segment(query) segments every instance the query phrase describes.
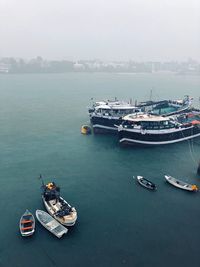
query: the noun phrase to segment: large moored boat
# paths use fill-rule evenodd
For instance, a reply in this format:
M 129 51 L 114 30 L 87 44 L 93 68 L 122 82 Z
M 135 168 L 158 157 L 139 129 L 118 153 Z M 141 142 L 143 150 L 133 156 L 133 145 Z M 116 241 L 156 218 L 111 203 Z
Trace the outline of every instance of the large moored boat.
M 170 100 L 150 101 L 140 102 L 138 105 L 136 100 L 135 105 L 132 105 L 132 101 L 127 102 L 123 101 L 120 101 L 115 98 L 115 100 L 110 100 L 94 102 L 92 106 L 88 110 L 90 116 L 90 120 L 93 128 L 94 133 L 103 133 L 108 132 L 117 133 L 117 126 L 122 123 L 122 117 L 123 117 L 129 114 L 135 113 L 139 114 L 144 113 L 148 113 L 156 115 L 161 115 L 166 116 L 180 113 L 185 112 L 191 109 L 192 100 L 189 96 L 185 96 L 184 99 L 178 100 Z
M 190 113 L 182 115 L 169 117 L 158 116 L 149 114 L 140 114 L 142 115 L 132 114 L 128 115 L 123 118 L 123 122 L 118 128 L 119 137 L 119 141 L 121 144 L 132 145 L 141 145 L 150 146 L 163 145 L 175 143 L 183 141 L 194 138 L 200 136 L 200 114 L 196 113 Z
M 116 132 L 117 134 L 117 129 L 116 125 L 118 125 L 122 123 L 122 117 L 128 114 L 136 113 L 141 111 L 141 110 L 130 103 L 122 101 L 114 100 L 115 101 L 108 100 L 107 101 L 103 101 L 95 102 L 92 107 L 93 108 L 89 108 L 89 111 L 90 119 L 93 129 L 94 133 Z

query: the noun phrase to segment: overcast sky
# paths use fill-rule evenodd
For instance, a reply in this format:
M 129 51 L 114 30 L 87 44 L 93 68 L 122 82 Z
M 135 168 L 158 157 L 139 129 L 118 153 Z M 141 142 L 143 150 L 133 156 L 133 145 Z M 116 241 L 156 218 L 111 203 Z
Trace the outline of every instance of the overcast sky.
M 140 61 L 153 60 L 181 60 L 188 59 L 189 57 L 200 60 L 200 0 L 0 0 L 0 57 L 12 56 L 28 58 L 35 57 L 39 55 L 47 59 L 68 59 L 72 60 L 83 59 L 122 60 L 127 60 L 131 59 Z

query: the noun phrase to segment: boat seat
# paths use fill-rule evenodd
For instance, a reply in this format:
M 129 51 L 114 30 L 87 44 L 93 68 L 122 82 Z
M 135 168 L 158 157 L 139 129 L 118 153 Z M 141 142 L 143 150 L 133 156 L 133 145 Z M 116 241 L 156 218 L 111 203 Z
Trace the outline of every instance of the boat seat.
M 25 227 L 20 229 L 22 230 L 25 231 L 23 230 L 33 229 L 33 227 L 32 226 L 28 226 L 30 227 Z
M 56 221 L 53 220 L 49 222 L 45 225 L 50 229 L 53 230 L 59 226 L 59 223 Z
M 34 222 L 32 220 L 22 220 L 21 223 L 27 223 Z
M 60 207 L 59 202 L 55 203 L 54 201 L 50 201 L 50 204 L 53 210 L 56 212 L 60 210 Z

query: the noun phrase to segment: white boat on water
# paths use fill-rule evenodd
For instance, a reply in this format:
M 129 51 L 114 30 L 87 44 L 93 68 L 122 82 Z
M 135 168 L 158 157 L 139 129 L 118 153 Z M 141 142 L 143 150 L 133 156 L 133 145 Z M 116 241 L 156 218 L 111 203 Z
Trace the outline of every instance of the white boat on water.
M 47 210 L 50 215 L 54 217 L 57 221 L 65 226 L 73 226 L 75 223 L 77 219 L 77 212 L 75 208 L 73 207 L 65 200 L 60 196 L 60 188 L 53 182 L 51 182 L 47 184 L 43 184 L 41 188 L 42 190 L 42 199 Z
M 19 224 L 20 232 L 22 236 L 29 236 L 33 235 L 33 234 L 35 231 L 35 220 L 33 214 L 28 210 L 26 210 L 24 214 L 21 216 Z
M 178 188 L 183 189 L 189 191 L 194 191 L 194 192 L 198 191 L 198 187 L 194 184 L 189 184 L 180 180 L 177 179 L 171 176 L 167 175 L 165 175 L 165 177 L 166 181 Z
M 47 213 L 41 210 L 36 210 L 36 217 L 41 224 L 48 230 L 57 237 L 60 238 L 69 231 L 68 230 L 67 228 L 66 228 L 57 221 L 51 216 Z

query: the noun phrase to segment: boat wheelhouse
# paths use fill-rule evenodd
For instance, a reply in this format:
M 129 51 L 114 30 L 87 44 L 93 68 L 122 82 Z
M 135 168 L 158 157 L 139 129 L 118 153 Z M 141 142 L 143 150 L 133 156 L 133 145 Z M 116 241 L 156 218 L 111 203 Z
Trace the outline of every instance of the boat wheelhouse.
M 130 103 L 121 101 L 99 101 L 101 102 L 97 102 L 93 105 L 93 109 L 89 109 L 90 119 L 93 129 L 94 133 L 115 132 L 117 133 L 117 126 L 121 124 L 122 122 L 122 117 L 128 114 L 137 113 L 142 111 L 138 108 L 134 106 Z
M 118 127 L 119 141 L 121 144 L 128 145 L 137 145 L 150 146 L 163 145 L 175 143 L 191 139 L 200 136 L 200 117 L 196 116 L 192 121 L 188 121 L 186 117 L 184 122 L 180 122 L 178 116 L 167 117 L 159 116 L 148 114 L 140 114 L 142 115 L 134 114 L 129 114 L 123 118 L 122 124 Z

